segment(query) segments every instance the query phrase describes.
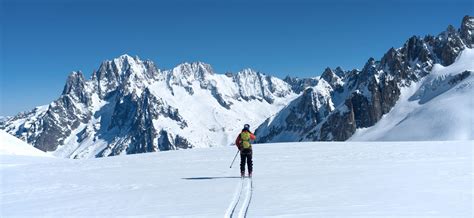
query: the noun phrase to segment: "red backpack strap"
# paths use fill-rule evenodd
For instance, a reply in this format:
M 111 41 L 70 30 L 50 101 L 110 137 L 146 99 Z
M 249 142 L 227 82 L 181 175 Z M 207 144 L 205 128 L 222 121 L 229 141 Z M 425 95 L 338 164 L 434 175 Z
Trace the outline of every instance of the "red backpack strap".
M 241 149 L 241 141 L 240 134 L 239 134 L 235 141 L 235 144 L 240 151 Z

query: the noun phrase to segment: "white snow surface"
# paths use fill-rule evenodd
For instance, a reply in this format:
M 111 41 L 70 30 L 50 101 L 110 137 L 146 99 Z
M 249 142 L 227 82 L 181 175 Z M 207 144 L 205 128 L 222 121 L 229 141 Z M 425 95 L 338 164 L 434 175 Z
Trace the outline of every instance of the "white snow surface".
M 242 185 L 237 160 L 231 170 L 229 166 L 236 151 L 233 146 L 163 152 L 92 159 L 69 159 L 0 155 L 1 168 L 0 217 L 119 217 L 127 216 L 138 217 L 223 217 L 235 201 L 234 195 L 242 202 L 250 202 L 247 217 L 277 216 L 282 217 L 473 217 L 473 141 L 434 141 L 428 142 L 326 142 L 263 144 L 254 144 L 254 173 L 251 192 L 248 178 Z M 234 217 L 246 209 L 239 202 L 234 212 Z
M 445 67 L 438 64 L 434 66 L 430 74 L 418 83 L 403 89 L 400 98 L 394 108 L 372 127 L 360 129 L 348 140 L 357 141 L 368 141 L 379 140 L 383 141 L 444 140 L 474 140 L 474 49 L 465 48 L 453 64 Z M 452 81 L 456 76 L 460 76 L 464 71 L 471 71 L 471 74 L 459 82 L 453 84 Z
M 23 141 L 9 134 L 2 130 L 0 130 L 0 155 L 12 155 L 33 156 L 37 156 L 50 157 L 50 155 L 38 149 L 37 149 Z

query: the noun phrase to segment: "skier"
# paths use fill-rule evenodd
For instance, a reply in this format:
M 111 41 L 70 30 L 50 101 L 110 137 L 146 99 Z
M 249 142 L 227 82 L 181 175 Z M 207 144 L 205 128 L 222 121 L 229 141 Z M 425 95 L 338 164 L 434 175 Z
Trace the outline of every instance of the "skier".
M 252 133 L 250 131 L 250 125 L 245 123 L 244 127 L 241 132 L 236 139 L 235 143 L 238 148 L 240 152 L 241 160 L 240 166 L 241 174 L 242 178 L 245 174 L 245 163 L 247 163 L 248 170 L 249 174 L 248 174 L 250 178 L 252 175 L 253 166 L 252 157 L 252 147 L 250 141 L 256 139 L 256 136 Z

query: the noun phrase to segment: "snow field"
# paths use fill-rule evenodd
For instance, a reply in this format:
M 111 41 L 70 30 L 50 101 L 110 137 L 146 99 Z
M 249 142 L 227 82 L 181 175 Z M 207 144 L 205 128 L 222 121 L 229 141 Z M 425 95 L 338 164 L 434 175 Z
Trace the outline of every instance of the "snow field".
M 473 169 L 473 141 L 454 141 L 450 142 L 353 142 L 333 143 L 327 142 L 264 144 L 254 144 L 254 166 L 253 187 L 247 217 L 281 216 L 288 217 L 473 217 L 473 191 L 472 187 Z M 246 184 L 240 184 L 238 160 L 230 170 L 229 166 L 236 151 L 233 146 L 122 156 L 106 158 L 77 160 L 7 155 L 0 155 L 1 188 L 0 193 L 0 217 L 29 216 L 70 217 L 87 216 L 110 217 L 125 216 L 158 217 L 167 216 L 223 217 L 235 198 L 236 186 L 243 185 L 240 201 L 245 202 Z M 238 205 L 233 213 L 236 217 L 243 210 Z

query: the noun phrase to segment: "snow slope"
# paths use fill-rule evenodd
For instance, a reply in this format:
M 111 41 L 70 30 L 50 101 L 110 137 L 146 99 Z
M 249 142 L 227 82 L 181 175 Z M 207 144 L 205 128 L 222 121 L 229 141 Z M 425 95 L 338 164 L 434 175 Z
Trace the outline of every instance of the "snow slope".
M 221 217 L 228 212 L 237 195 L 240 200 L 234 215 L 244 210 L 245 202 L 250 202 L 247 217 L 277 216 L 290 217 L 403 217 L 473 217 L 472 167 L 473 159 L 472 141 L 457 142 L 368 142 L 260 144 L 254 145 L 254 166 L 253 189 L 250 193 L 248 179 L 242 185 L 238 173 L 238 160 L 230 170 L 229 166 L 236 151 L 234 147 L 221 147 L 163 152 L 94 159 L 69 159 L 45 158 L 32 164 L 28 158 L 0 158 L 1 163 L 8 166 L 1 168 L 0 217 L 28 216 L 69 217 L 85 216 L 108 217 L 124 216 L 157 217 L 168 216 Z M 243 192 L 239 198 L 240 188 Z
M 474 140 L 474 68 L 474 49 L 465 48 L 454 63 L 446 67 L 436 64 L 430 74 L 418 83 L 408 88 L 403 89 L 400 98 L 394 108 L 372 127 L 357 130 L 356 133 L 348 140 L 359 141 L 373 140 L 390 141 L 434 140 Z
M 42 151 L 37 149 L 23 141 L 9 134 L 2 130 L 0 130 L 0 155 L 13 155 L 32 156 L 36 156 L 51 157 L 50 155 Z

